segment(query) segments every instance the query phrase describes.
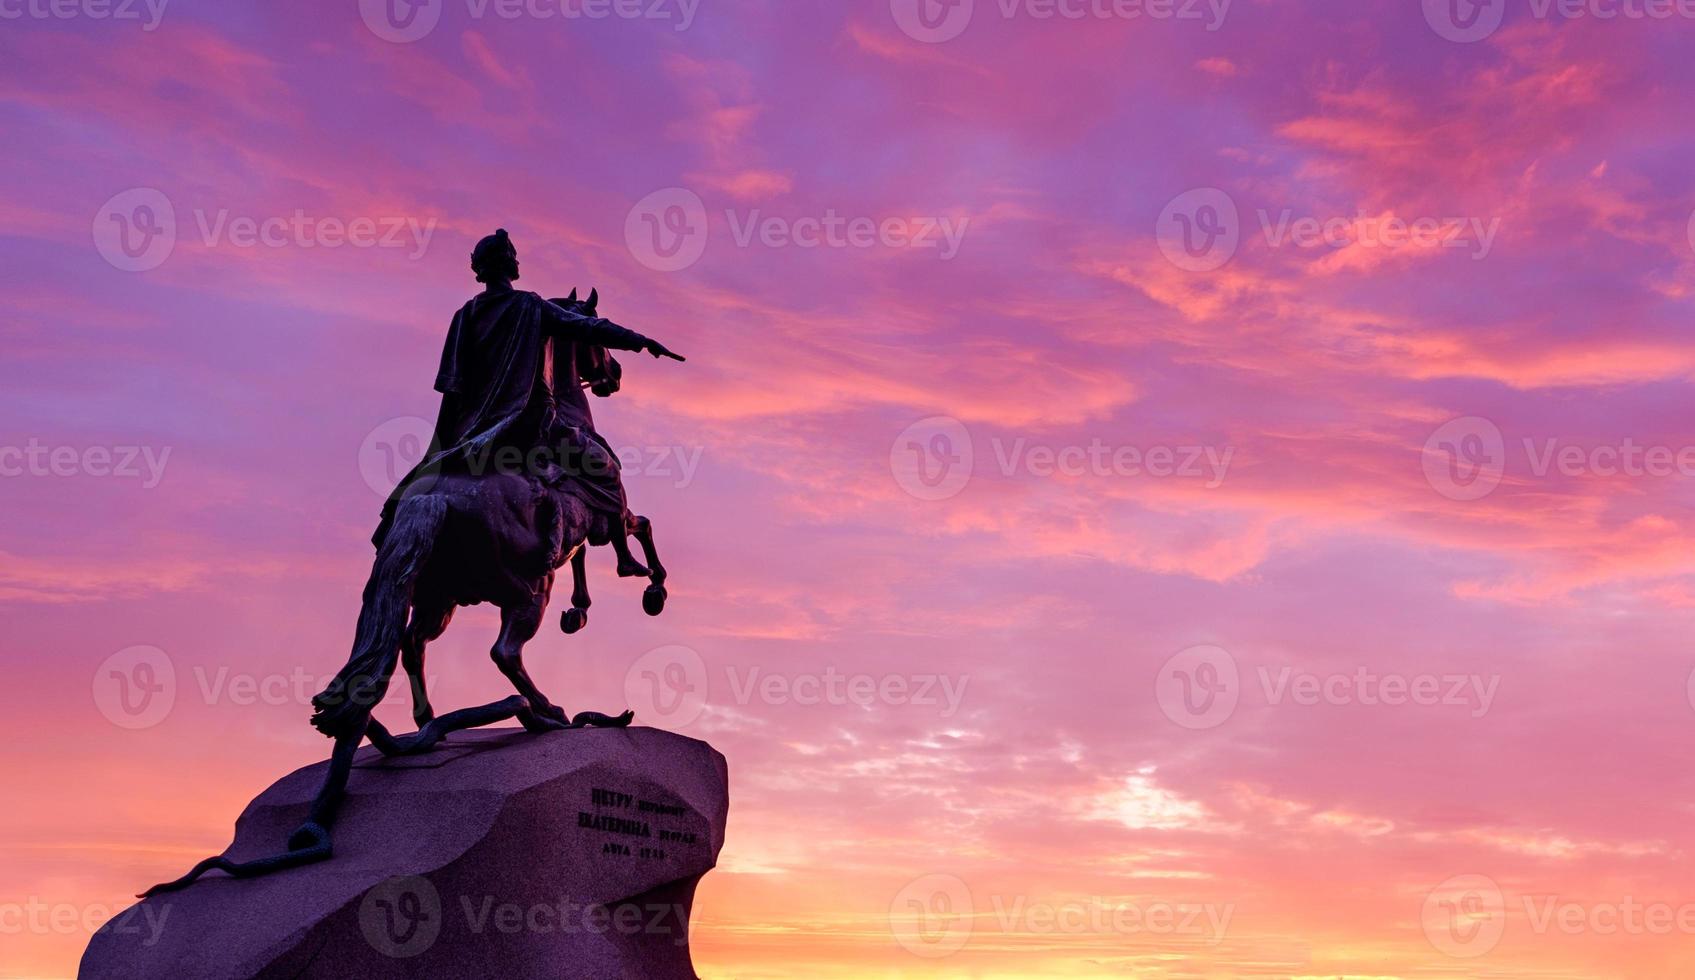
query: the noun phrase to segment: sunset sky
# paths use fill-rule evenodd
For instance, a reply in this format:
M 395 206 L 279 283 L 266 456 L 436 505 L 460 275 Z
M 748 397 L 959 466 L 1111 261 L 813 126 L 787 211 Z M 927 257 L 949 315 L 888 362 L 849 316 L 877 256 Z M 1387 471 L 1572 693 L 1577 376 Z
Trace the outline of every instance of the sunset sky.
M 308 1 L 0 0 L 0 656 L 0 979 L 71 977 L 100 913 L 224 846 L 245 802 L 284 773 L 327 757 L 306 701 L 346 658 L 380 502 L 418 445 L 449 317 L 476 289 L 466 258 L 479 236 L 509 228 L 534 291 L 600 288 L 602 313 L 689 356 L 685 365 L 626 354 L 624 392 L 594 406 L 671 571 L 669 609 L 650 619 L 604 550 L 591 556 L 591 625 L 570 638 L 548 625 L 526 657 L 539 684 L 570 710 L 616 710 L 713 743 L 731 766 L 729 837 L 698 895 L 693 956 L 703 977 L 1671 978 L 1695 975 L 1695 646 L 1695 342 L 1694 5 L 1668 0 L 1060 0 L 565 0 Z M 430 653 L 436 705 L 480 704 L 511 692 L 488 658 L 496 614 L 464 611 Z M 408 718 L 399 688 L 380 717 Z

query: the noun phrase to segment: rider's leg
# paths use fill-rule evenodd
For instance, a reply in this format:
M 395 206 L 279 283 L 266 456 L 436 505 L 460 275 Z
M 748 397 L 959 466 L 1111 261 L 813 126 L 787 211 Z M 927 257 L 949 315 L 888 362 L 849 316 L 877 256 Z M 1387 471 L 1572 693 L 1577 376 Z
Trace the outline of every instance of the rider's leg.
M 427 692 L 424 670 L 426 645 L 443 635 L 453 615 L 453 605 L 419 601 L 414 608 L 411 621 L 402 638 L 402 664 L 410 682 L 413 705 L 413 717 L 420 730 L 435 717 Z
M 569 717 L 542 694 L 524 669 L 521 658 L 522 648 L 538 631 L 546 599 L 545 594 L 535 602 L 518 607 L 502 608 L 502 626 L 499 638 L 491 651 L 492 658 L 501 671 L 512 682 L 518 693 L 524 696 L 537 714 L 569 722 Z
M 567 633 L 575 633 L 586 625 L 587 611 L 591 603 L 586 577 L 586 560 L 588 546 L 585 541 L 573 554 L 571 561 L 573 578 L 572 607 L 562 614 L 561 625 L 562 630 Z
M 602 510 L 617 561 L 617 575 L 622 578 L 648 577 L 651 573 L 631 552 L 628 541 L 630 513 L 621 479 L 621 473 L 616 454 L 598 438 L 585 444 L 584 462 L 592 476 L 591 481 L 605 502 L 616 506 L 616 510 Z

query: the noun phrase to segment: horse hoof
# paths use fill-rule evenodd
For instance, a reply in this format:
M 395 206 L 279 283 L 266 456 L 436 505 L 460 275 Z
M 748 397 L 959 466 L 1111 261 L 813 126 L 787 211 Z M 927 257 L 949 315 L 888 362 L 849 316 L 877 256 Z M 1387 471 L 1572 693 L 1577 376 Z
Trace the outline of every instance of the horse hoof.
M 651 585 L 644 591 L 642 603 L 644 611 L 651 616 L 658 616 L 663 612 L 668 596 L 668 590 L 662 585 Z
M 586 625 L 587 615 L 587 609 L 573 607 L 563 612 L 561 619 L 561 630 L 567 634 L 573 634 L 579 631 Z

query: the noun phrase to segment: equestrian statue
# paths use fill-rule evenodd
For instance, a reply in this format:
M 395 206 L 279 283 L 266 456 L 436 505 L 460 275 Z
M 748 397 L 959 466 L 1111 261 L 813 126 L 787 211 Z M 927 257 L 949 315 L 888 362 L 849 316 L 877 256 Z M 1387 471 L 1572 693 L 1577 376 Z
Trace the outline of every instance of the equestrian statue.
M 236 877 L 250 877 L 331 858 L 331 828 L 357 751 L 366 739 L 387 756 L 424 752 L 450 732 L 515 718 L 530 732 L 629 725 L 633 712 L 610 716 L 589 710 L 570 716 L 540 691 L 525 669 L 521 652 L 543 623 L 557 572 L 568 562 L 572 565 L 572 604 L 560 621 L 565 633 L 585 626 L 589 604 L 584 561 L 588 546 L 610 545 L 616 551 L 618 576 L 648 578 L 642 606 L 657 616 L 666 602 L 665 571 L 654 548 L 651 522 L 629 511 L 615 451 L 595 429 L 585 390 L 603 398 L 619 390 L 623 369 L 608 351 L 638 352 L 684 361 L 661 343 L 598 316 L 598 292 L 552 300 L 512 287 L 519 276 L 518 255 L 505 228 L 477 242 L 470 265 L 483 289 L 452 318 L 435 387 L 443 396 L 430 452 L 404 477 L 386 502 L 373 540 L 376 550 L 347 664 L 313 700 L 312 726 L 334 741 L 329 771 L 305 821 L 289 838 L 286 853 L 243 863 L 210 857 L 177 881 L 154 886 L 144 896 L 187 886 L 214 867 Z M 457 607 L 493 603 L 502 615 L 491 658 L 517 691 L 501 702 L 435 715 L 424 681 L 425 647 L 444 633 Z M 409 679 L 416 733 L 395 736 L 371 714 L 384 697 L 397 664 Z M 641 561 L 629 550 L 631 536 L 643 547 Z

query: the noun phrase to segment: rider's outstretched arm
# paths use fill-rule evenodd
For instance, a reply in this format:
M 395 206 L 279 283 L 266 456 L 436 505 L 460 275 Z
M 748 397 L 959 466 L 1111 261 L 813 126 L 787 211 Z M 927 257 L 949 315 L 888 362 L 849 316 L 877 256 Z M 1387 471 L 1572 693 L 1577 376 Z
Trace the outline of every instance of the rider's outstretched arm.
M 620 326 L 605 318 L 583 316 L 553 303 L 544 301 L 544 314 L 548 333 L 570 340 L 590 343 L 614 349 L 638 352 L 645 348 L 649 338 Z
M 668 356 L 680 361 L 685 359 L 670 351 L 657 341 L 618 325 L 605 318 L 583 316 L 550 302 L 543 301 L 545 322 L 544 328 L 552 335 L 575 341 L 582 341 L 617 350 L 652 353 L 655 357 Z

